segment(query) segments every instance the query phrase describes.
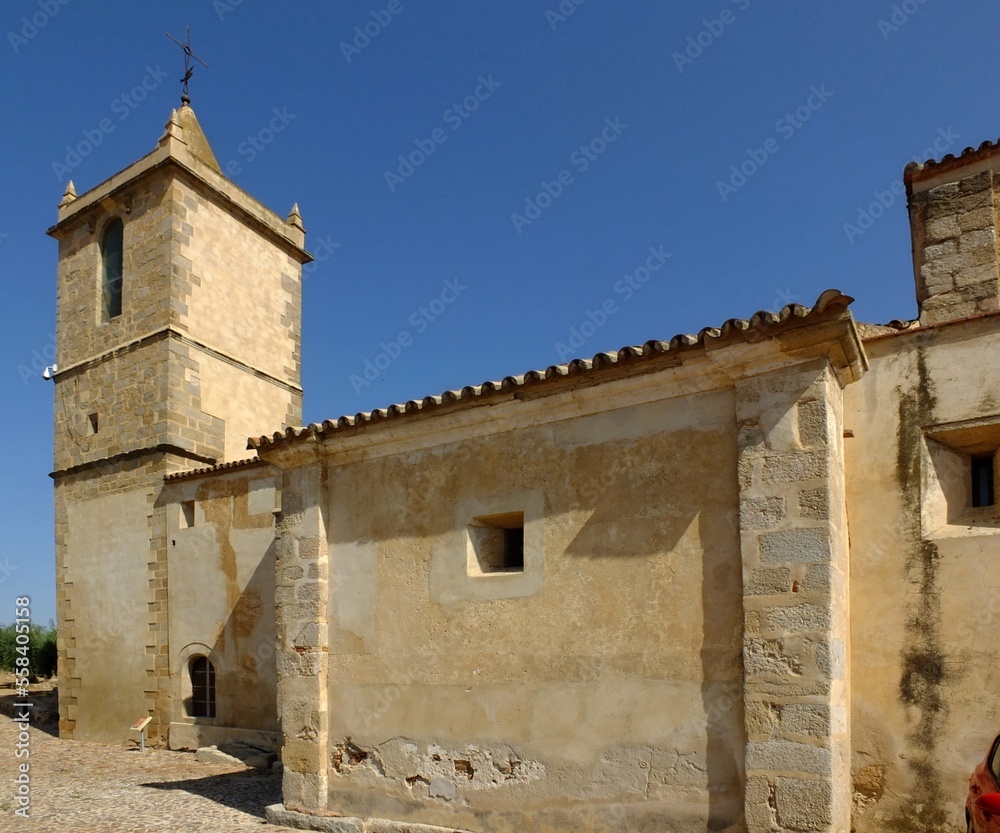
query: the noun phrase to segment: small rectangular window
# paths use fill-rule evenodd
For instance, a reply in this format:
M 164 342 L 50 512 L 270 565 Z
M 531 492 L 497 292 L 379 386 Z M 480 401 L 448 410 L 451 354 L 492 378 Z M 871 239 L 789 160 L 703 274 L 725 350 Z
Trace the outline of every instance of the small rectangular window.
M 88 420 L 90 432 L 92 435 L 98 433 L 99 429 L 99 420 L 98 413 L 95 412 L 88 415 Z
M 524 572 L 524 512 L 511 512 L 494 515 L 477 517 L 468 527 L 469 539 L 471 545 L 470 574 Z
M 994 472 L 994 465 L 995 455 L 971 457 L 972 501 L 972 507 L 987 507 L 995 505 Z
M 195 501 L 191 501 L 182 501 L 180 504 L 180 510 L 179 527 L 183 529 L 195 526 Z

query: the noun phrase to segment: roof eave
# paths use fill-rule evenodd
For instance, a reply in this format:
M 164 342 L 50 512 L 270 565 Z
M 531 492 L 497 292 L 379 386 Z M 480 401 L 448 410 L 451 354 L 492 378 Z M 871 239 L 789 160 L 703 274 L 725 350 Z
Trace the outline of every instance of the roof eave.
M 461 389 L 372 411 L 301 427 L 289 427 L 272 435 L 248 438 L 247 448 L 263 453 L 295 443 L 324 441 L 341 431 L 356 432 L 381 423 L 407 417 L 437 414 L 513 398 L 527 398 L 533 393 L 544 395 L 544 385 L 554 394 L 568 386 L 559 382 L 576 377 L 597 383 L 609 378 L 661 370 L 683 361 L 685 356 L 719 352 L 716 361 L 735 365 L 729 372 L 744 373 L 752 364 L 756 373 L 821 351 L 827 345 L 827 357 L 844 386 L 861 378 L 868 366 L 862 342 L 848 308 L 854 299 L 836 290 L 826 290 L 811 309 L 792 303 L 777 313 L 759 312 L 748 320 L 730 319 L 719 328 L 704 328 L 696 335 L 677 335 L 668 342 L 650 341 L 639 347 L 625 347 L 615 353 L 600 353 L 588 360 L 583 359 Z M 785 351 L 769 349 L 767 343 L 784 336 L 789 343 Z M 724 349 L 739 347 L 740 356 L 730 349 L 728 359 L 722 356 Z

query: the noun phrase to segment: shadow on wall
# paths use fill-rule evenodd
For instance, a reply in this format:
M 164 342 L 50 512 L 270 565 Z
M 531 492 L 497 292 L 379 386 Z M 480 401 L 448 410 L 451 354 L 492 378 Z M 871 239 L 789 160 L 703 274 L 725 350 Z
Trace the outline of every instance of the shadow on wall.
M 702 830 L 739 829 L 743 816 L 742 763 L 745 741 L 742 695 L 742 565 L 736 509 L 738 505 L 737 451 L 734 433 L 720 422 L 718 430 L 674 429 L 601 443 L 553 446 L 542 440 L 537 454 L 525 453 L 532 444 L 460 442 L 437 454 L 414 454 L 344 465 L 331 473 L 334 518 L 329 529 L 332 549 L 373 545 L 382 560 L 362 580 L 346 576 L 374 594 L 376 572 L 385 571 L 385 585 L 403 600 L 380 637 L 394 652 L 420 642 L 415 633 L 427 628 L 429 644 L 435 640 L 434 617 L 448 617 L 419 593 L 422 559 L 433 558 L 433 541 L 460 531 L 453 508 L 471 495 L 489 497 L 492 491 L 544 490 L 547 546 L 560 547 L 545 563 L 546 591 L 499 611 L 510 618 L 508 636 L 527 660 L 558 667 L 558 647 L 592 638 L 586 668 L 633 669 L 636 680 L 650 673 L 651 691 L 685 693 L 675 742 L 669 736 L 671 728 L 660 724 L 651 763 L 644 769 L 650 792 L 627 804 L 638 820 L 645 807 L 683 802 L 696 814 Z M 497 618 L 465 617 L 453 613 L 451 632 L 473 634 L 463 644 L 476 645 L 475 634 Z M 409 719 L 387 706 L 378 711 L 370 733 L 379 734 L 383 714 L 388 733 Z M 418 681 L 425 694 L 434 685 L 420 668 L 380 682 L 385 686 Z M 548 635 L 529 629 L 519 608 L 538 616 L 556 611 Z M 453 650 L 443 658 L 443 675 L 459 675 L 463 669 Z M 650 714 L 668 715 L 669 704 L 650 704 Z M 409 630 L 398 623 L 410 617 Z
M 277 717 L 276 689 L 277 683 L 274 609 L 275 543 L 272 542 L 242 592 L 236 598 L 229 616 L 213 647 L 223 661 L 216 669 L 216 687 L 220 710 L 218 716 L 228 715 L 230 725 L 253 729 L 275 730 Z M 189 703 L 185 702 L 186 713 L 190 714 Z
M 701 627 L 701 702 L 705 717 L 704 780 L 701 786 L 707 790 L 707 831 L 742 829 L 744 813 L 743 758 L 746 742 L 744 719 L 742 645 L 743 614 L 742 561 L 736 508 L 739 504 L 737 465 L 738 452 L 735 443 L 707 442 L 702 432 L 677 432 L 645 440 L 650 452 L 640 456 L 650 462 L 626 469 L 615 449 L 603 449 L 606 459 L 591 462 L 587 469 L 601 472 L 597 483 L 604 488 L 582 487 L 580 506 L 593 510 L 567 549 L 567 554 L 582 558 L 616 560 L 624 569 L 627 558 L 647 560 L 651 553 L 671 554 L 670 582 L 687 582 L 667 589 L 678 603 L 700 579 Z M 661 608 L 657 613 L 663 624 L 655 636 L 669 641 L 678 635 L 666 631 L 676 626 Z M 696 548 L 701 554 L 700 577 L 695 563 L 681 563 Z M 692 487 L 691 472 L 714 472 L 716 476 L 701 478 L 701 485 Z
M 700 523 L 703 563 L 702 590 L 703 640 L 701 654 L 703 679 L 702 698 L 707 727 L 706 768 L 709 800 L 708 831 L 743 829 L 744 808 L 743 771 L 742 761 L 746 744 L 743 693 L 742 644 L 743 607 L 742 602 L 742 561 L 735 529 L 735 515 L 715 518 L 701 516 Z
M 275 556 L 273 498 L 251 504 L 254 484 L 270 483 L 270 473 L 258 468 L 241 474 L 196 483 L 196 492 L 189 483 L 169 484 L 159 499 L 170 512 L 182 513 L 176 541 L 168 541 L 168 560 L 173 577 L 168 592 L 177 617 L 171 624 L 171 638 L 185 647 L 172 646 L 173 695 L 177 702 L 172 711 L 173 720 L 194 721 L 209 726 L 276 732 L 277 722 L 274 606 Z M 211 661 L 208 669 L 200 656 Z

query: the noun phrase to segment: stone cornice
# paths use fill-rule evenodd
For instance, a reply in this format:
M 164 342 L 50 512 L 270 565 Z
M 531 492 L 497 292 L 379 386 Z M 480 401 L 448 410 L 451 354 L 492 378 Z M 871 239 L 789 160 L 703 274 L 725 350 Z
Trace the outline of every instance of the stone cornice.
M 119 464 L 126 461 L 159 454 L 168 454 L 192 460 L 196 462 L 211 465 L 215 464 L 215 458 L 205 456 L 170 443 L 160 443 L 158 444 L 88 461 L 52 472 L 48 475 L 54 480 L 89 470 L 106 466 Z

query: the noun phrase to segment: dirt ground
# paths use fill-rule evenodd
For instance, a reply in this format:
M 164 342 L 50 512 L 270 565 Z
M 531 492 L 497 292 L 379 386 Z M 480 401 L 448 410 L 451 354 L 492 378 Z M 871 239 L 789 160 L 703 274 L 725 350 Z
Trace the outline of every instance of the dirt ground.
M 288 829 L 264 825 L 263 807 L 280 802 L 280 776 L 246 768 L 200 763 L 193 754 L 158 750 L 142 753 L 118 747 L 57 739 L 57 723 L 35 719 L 53 710 L 52 684 L 33 686 L 31 702 L 35 703 L 28 731 L 28 757 L 16 758 L 21 729 L 10 715 L 19 697 L 0 682 L 0 833 L 144 833 L 148 831 L 206 831 L 231 833 L 283 831 Z M 30 818 L 17 816 L 18 764 L 29 763 Z

